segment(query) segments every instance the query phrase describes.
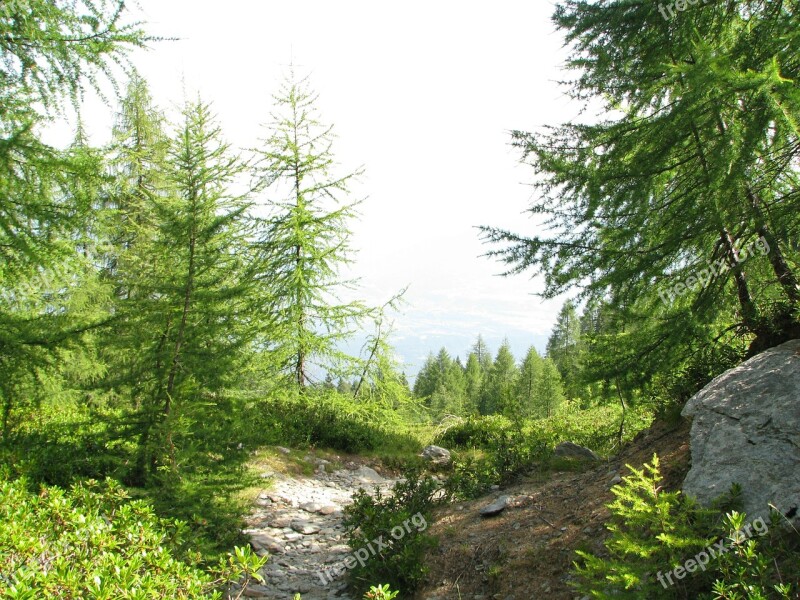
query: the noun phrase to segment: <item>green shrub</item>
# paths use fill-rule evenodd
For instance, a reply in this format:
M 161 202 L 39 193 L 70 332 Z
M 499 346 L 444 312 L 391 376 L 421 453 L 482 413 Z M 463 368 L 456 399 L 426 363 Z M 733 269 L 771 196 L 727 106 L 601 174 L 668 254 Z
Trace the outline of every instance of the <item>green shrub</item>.
M 775 512 L 767 532 L 761 531 L 751 537 L 740 536 L 737 532 L 747 531 L 746 515 L 734 511 L 726 515 L 723 525 L 729 542 L 730 551 L 721 556 L 716 566 L 716 577 L 712 589 L 714 600 L 765 600 L 769 598 L 788 600 L 800 598 L 800 554 L 798 550 L 797 537 L 791 538 L 781 529 L 781 518 Z
M 594 598 L 609 599 L 636 599 L 699 598 L 719 600 L 764 600 L 774 598 L 789 599 L 799 588 L 784 575 L 800 572 L 800 555 L 786 543 L 785 536 L 775 522 L 769 536 L 762 529 L 758 538 L 742 535 L 746 529 L 744 516 L 734 511 L 723 517 L 718 506 L 732 501 L 724 497 L 714 509 L 702 509 L 681 493 L 662 491 L 658 457 L 654 456 L 653 461 L 639 470 L 629 467 L 633 474 L 623 478 L 623 483 L 611 489 L 617 498 L 609 505 L 613 515 L 607 527 L 612 534 L 605 543 L 605 552 L 601 556 L 578 550 L 579 561 L 575 563 L 578 590 Z
M 101 484 L 93 481 L 75 485 L 68 493 L 56 487 L 43 487 L 39 494 L 30 493 L 23 480 L 12 481 L 2 480 L 0 488 L 0 597 L 14 599 L 61 598 L 131 599 L 168 598 L 221 598 L 220 587 L 227 581 L 240 577 L 261 579 L 257 572 L 266 560 L 253 555 L 248 548 L 239 548 L 207 573 L 198 567 L 200 556 L 185 545 L 186 524 L 158 518 L 149 505 L 142 501 L 131 501 L 120 485 L 110 480 Z
M 449 494 L 455 498 L 462 499 L 469 499 L 476 498 L 488 492 L 491 486 L 500 482 L 502 476 L 498 472 L 494 461 L 490 458 L 483 457 L 477 458 L 468 455 L 465 459 L 457 458 L 453 459 L 452 472 L 446 481 L 446 488 Z
M 261 401 L 257 407 L 257 422 L 265 434 L 259 442 L 271 444 L 284 444 L 293 446 L 314 445 L 352 453 L 375 450 L 384 447 L 418 452 L 422 446 L 396 411 L 382 404 L 368 401 L 356 402 L 350 397 L 331 391 L 310 390 L 303 395 L 289 393 L 273 395 Z
M 364 558 L 350 568 L 350 579 L 359 594 L 367 591 L 367 585 L 376 579 L 387 581 L 389 585 L 412 592 L 423 579 L 427 571 L 423 561 L 426 551 L 436 544 L 435 539 L 425 533 L 431 518 L 431 510 L 437 502 L 437 498 L 442 499 L 439 482 L 429 477 L 423 477 L 420 471 L 413 470 L 405 473 L 405 478 L 396 484 L 392 494 L 384 496 L 379 492 L 373 497 L 361 489 L 353 496 L 354 502 L 345 509 L 344 527 L 355 556 Z
M 550 465 L 554 447 L 560 442 L 569 440 L 588 447 L 602 454 L 610 454 L 618 445 L 622 413 L 620 407 L 611 405 L 582 410 L 574 404 L 562 406 L 551 418 L 533 420 L 517 423 L 498 415 L 469 418 L 448 428 L 437 436 L 435 444 L 468 451 L 462 454 L 455 452 L 451 475 L 448 481 L 448 490 L 457 498 L 474 498 L 484 493 L 494 484 L 506 484 L 535 466 L 546 467 Z M 622 442 L 626 442 L 650 423 L 651 417 L 647 410 L 640 408 L 626 410 L 625 425 L 622 429 Z M 475 456 L 469 451 L 480 450 L 483 455 Z
M 487 449 L 496 447 L 502 435 L 513 428 L 513 421 L 501 415 L 492 415 L 488 416 L 471 416 L 461 422 L 451 426 L 436 437 L 435 444 L 451 448 L 476 448 Z
M 399 595 L 399 591 L 392 591 L 388 585 L 380 585 L 376 586 L 371 586 L 370 590 L 364 594 L 364 600 L 392 600 Z

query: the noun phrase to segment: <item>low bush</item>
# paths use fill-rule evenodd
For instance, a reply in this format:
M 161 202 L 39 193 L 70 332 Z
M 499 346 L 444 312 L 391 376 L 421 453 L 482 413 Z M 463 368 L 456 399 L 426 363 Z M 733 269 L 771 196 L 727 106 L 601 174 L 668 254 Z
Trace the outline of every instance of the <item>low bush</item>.
M 645 409 L 626 410 L 625 421 L 621 428 L 622 413 L 620 407 L 611 405 L 582 410 L 574 405 L 565 405 L 551 418 L 514 422 L 502 416 L 471 417 L 450 427 L 436 437 L 435 443 L 461 451 L 455 453 L 448 489 L 455 497 L 472 498 L 484 493 L 494 484 L 506 484 L 536 465 L 546 468 L 550 463 L 554 447 L 560 442 L 569 440 L 588 447 L 602 454 L 608 454 L 617 449 L 620 441 L 626 442 L 650 423 L 651 417 Z
M 142 501 L 131 501 L 123 489 L 110 479 L 102 483 L 91 481 L 74 485 L 68 493 L 57 487 L 42 487 L 38 494 L 28 491 L 24 480 L 1 480 L 0 488 L 0 597 L 9 599 L 78 598 L 145 600 L 150 598 L 203 599 L 222 598 L 221 587 L 227 582 L 241 577 L 261 579 L 257 572 L 267 560 L 253 555 L 249 548 L 240 548 L 207 571 L 199 568 L 200 555 L 186 545 L 187 526 L 182 522 L 158 518 L 149 504 Z
M 350 569 L 350 581 L 358 593 L 370 593 L 367 587 L 370 581 L 380 580 L 406 591 L 413 591 L 423 579 L 427 571 L 423 561 L 426 551 L 436 544 L 435 538 L 425 533 L 431 518 L 431 511 L 437 502 L 446 499 L 441 494 L 440 485 L 436 480 L 425 476 L 418 469 L 405 472 L 403 479 L 395 485 L 392 495 L 384 496 L 378 492 L 373 496 L 360 489 L 354 496 L 354 502 L 345 509 L 344 525 L 349 544 L 356 558 L 362 557 Z
M 358 402 L 347 396 L 331 391 L 312 390 L 303 395 L 276 393 L 256 404 L 254 419 L 263 433 L 261 443 L 289 445 L 293 446 L 314 445 L 353 453 L 388 448 L 418 452 L 422 446 L 396 410 L 382 404 L 368 401 Z

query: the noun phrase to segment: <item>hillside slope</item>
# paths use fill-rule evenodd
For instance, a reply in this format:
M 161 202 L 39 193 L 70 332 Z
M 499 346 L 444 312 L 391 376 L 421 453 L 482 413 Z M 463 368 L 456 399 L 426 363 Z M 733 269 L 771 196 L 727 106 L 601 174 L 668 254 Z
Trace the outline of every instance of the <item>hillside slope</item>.
M 581 597 L 569 586 L 571 565 L 577 549 L 600 551 L 608 534 L 603 524 L 610 514 L 606 506 L 614 497 L 610 490 L 619 477 L 627 474 L 626 464 L 638 468 L 652 459 L 654 452 L 660 456 L 665 489 L 679 489 L 689 466 L 689 422 L 684 420 L 676 425 L 657 423 L 641 433 L 614 459 L 593 466 L 582 472 L 568 471 L 532 474 L 518 483 L 474 501 L 454 503 L 440 509 L 430 533 L 439 537 L 439 547 L 430 554 L 426 562 L 430 568 L 428 583 L 414 595 L 416 600 L 485 600 L 497 598 L 501 600 L 570 599 Z M 496 517 L 482 518 L 478 510 L 501 495 L 512 498 L 507 509 Z

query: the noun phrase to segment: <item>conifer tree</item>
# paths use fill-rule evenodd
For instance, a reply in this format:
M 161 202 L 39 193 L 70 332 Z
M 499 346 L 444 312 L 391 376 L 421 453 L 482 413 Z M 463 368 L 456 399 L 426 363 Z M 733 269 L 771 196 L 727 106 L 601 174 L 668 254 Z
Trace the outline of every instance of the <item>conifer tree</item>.
M 115 64 L 127 65 L 126 54 L 132 48 L 144 45 L 148 39 L 137 25 L 123 23 L 124 2 L 112 0 L 66 2 L 46 0 L 30 0 L 25 2 L 4 2 L 0 8 L 0 122 L 4 141 L 0 149 L 0 285 L 14 284 L 15 272 L 28 266 L 52 266 L 66 251 L 60 237 L 84 227 L 92 198 L 76 192 L 81 183 L 98 176 L 97 165 L 83 161 L 81 152 L 59 150 L 44 143 L 39 134 L 39 126 L 51 116 L 71 105 L 77 108 L 86 85 L 97 87 L 111 76 Z
M 468 356 L 464 372 L 465 386 L 465 412 L 468 414 L 478 414 L 480 409 L 480 402 L 485 383 L 485 373 L 480 364 L 477 354 L 472 351 Z
M 111 78 L 114 65 L 128 66 L 126 55 L 131 48 L 142 46 L 149 40 L 137 24 L 124 24 L 124 2 L 110 0 L 65 2 L 46 0 L 29 0 L 25 2 L 3 2 L 0 6 L 0 169 L 0 354 L 2 418 L 4 438 L 12 422 L 12 413 L 22 400 L 34 398 L 42 386 L 38 384 L 59 370 L 54 360 L 59 351 L 80 346 L 86 334 L 107 320 L 106 299 L 92 271 L 86 232 L 91 229 L 89 209 L 99 196 L 103 166 L 100 154 L 88 146 L 80 131 L 73 146 L 63 150 L 47 144 L 40 135 L 42 125 L 56 113 L 66 114 L 68 105 L 78 109 L 85 86 L 99 87 Z M 97 365 L 82 364 L 85 375 L 96 374 Z
M 497 353 L 488 376 L 481 409 L 482 415 L 512 412 L 516 404 L 515 399 L 515 385 L 518 369 L 508 340 L 504 340 Z
M 519 403 L 519 412 L 526 416 L 534 416 L 537 412 L 537 386 L 541 380 L 543 367 L 543 360 L 534 347 L 532 346 L 528 351 L 521 365 L 519 375 L 516 384 L 516 393 Z
M 167 193 L 145 194 L 142 213 L 152 215 L 153 225 L 126 250 L 129 261 L 138 268 L 135 287 L 124 281 L 120 288 L 126 290 L 120 299 L 121 319 L 115 329 L 124 343 L 121 354 L 125 360 L 125 345 L 135 366 L 131 389 L 141 425 L 140 458 L 133 480 L 139 484 L 147 480 L 160 465 L 174 471 L 182 443 L 178 437 L 201 418 L 197 412 L 214 405 L 200 398 L 214 398 L 232 382 L 242 367 L 255 331 L 246 317 L 251 307 L 253 275 L 250 271 L 245 214 L 248 207 L 246 199 L 231 192 L 232 185 L 245 169 L 244 163 L 231 152 L 208 106 L 200 100 L 185 103 L 181 121 L 170 141 L 166 167 Z
M 625 310 L 643 335 L 628 338 L 619 356 L 631 373 L 641 370 L 652 374 L 679 366 L 688 356 L 678 349 L 699 340 L 709 344 L 733 330 L 752 343 L 751 352 L 797 334 L 797 255 L 790 242 L 797 233 L 800 198 L 797 194 L 800 102 L 797 85 L 800 70 L 794 49 L 800 40 L 796 6 L 741 1 L 699 5 L 666 21 L 655 4 L 566 0 L 557 7 L 553 21 L 565 32 L 574 52 L 568 64 L 580 72 L 570 91 L 576 99 L 603 98 L 613 118 L 595 124 L 569 123 L 536 133 L 516 132 L 512 137 L 538 175 L 538 196 L 531 210 L 548 216 L 549 233 L 530 238 L 491 228 L 483 230 L 489 240 L 505 245 L 494 252 L 509 265 L 509 273 L 532 269 L 545 275 L 547 297 L 553 297 L 577 285 Z
M 342 175 L 337 174 L 332 147 L 334 137 L 331 128 L 320 121 L 316 107 L 317 97 L 310 89 L 307 80 L 296 80 L 292 72 L 274 97 L 275 107 L 268 135 L 257 151 L 258 161 L 256 172 L 267 194 L 271 212 L 260 235 L 261 274 L 266 302 L 264 318 L 270 323 L 265 336 L 277 368 L 290 376 L 300 390 L 309 382 L 313 364 L 347 370 L 355 361 L 340 350 L 340 342 L 348 337 L 357 323 L 373 313 L 360 302 L 342 301 L 341 294 L 353 286 L 353 282 L 341 278 L 341 271 L 352 259 L 349 224 L 355 218 L 357 202 L 350 200 L 349 185 L 363 172 L 359 169 Z
M 580 396 L 580 381 L 581 377 L 579 359 L 581 328 L 580 320 L 574 303 L 569 300 L 562 306 L 547 344 L 547 357 L 551 359 L 557 367 L 564 382 L 568 395 L 573 398 Z

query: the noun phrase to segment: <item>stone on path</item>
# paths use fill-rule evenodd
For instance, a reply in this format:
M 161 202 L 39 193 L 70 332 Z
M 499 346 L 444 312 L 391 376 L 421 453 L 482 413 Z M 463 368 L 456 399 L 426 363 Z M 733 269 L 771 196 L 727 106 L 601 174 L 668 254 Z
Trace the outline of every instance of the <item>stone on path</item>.
M 493 516 L 498 514 L 504 510 L 508 505 L 509 500 L 509 496 L 503 495 L 496 500 L 490 504 L 480 509 L 480 514 L 485 517 L 489 516 Z
M 295 531 L 304 535 L 310 535 L 315 534 L 319 532 L 321 528 L 319 526 L 303 521 L 295 521 L 291 523 L 291 528 Z
M 360 466 L 352 475 L 361 483 L 382 483 L 386 480 L 372 468 L 365 466 Z
M 307 502 L 300 505 L 300 508 L 305 511 L 311 513 L 315 513 L 319 511 L 322 507 L 322 505 L 316 502 Z
M 588 448 L 579 445 L 570 441 L 559 443 L 554 450 L 554 455 L 561 458 L 565 458 L 583 460 L 597 461 L 602 460 L 595 452 Z
M 451 454 L 449 450 L 435 445 L 429 445 L 424 448 L 421 454 L 422 457 L 435 464 L 448 464 L 451 460 Z

